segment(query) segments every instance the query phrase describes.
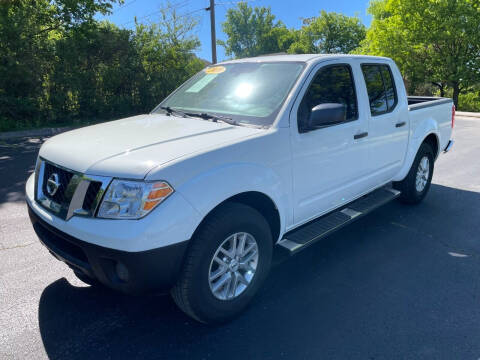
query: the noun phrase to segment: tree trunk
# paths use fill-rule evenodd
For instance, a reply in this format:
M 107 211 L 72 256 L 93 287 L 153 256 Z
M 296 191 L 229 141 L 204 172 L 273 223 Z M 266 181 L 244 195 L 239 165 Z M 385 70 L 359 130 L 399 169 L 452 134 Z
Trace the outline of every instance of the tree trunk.
M 453 87 L 453 101 L 456 108 L 457 110 L 458 108 L 458 100 L 460 92 L 460 89 L 458 84 L 454 84 Z
M 438 87 L 440 91 L 440 96 L 443 97 L 445 96 L 445 85 L 442 83 L 433 82 L 432 84 Z

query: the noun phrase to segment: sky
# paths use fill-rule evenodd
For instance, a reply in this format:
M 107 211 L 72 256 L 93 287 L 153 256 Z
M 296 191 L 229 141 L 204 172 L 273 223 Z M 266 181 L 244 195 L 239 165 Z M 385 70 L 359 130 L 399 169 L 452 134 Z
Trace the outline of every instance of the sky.
M 362 22 L 366 25 L 370 24 L 371 18 L 366 12 L 369 0 L 271 0 L 248 0 L 249 6 L 270 6 L 273 14 L 289 28 L 301 28 L 301 18 L 317 16 L 321 10 L 337 12 L 350 16 L 358 15 Z M 125 0 L 123 5 L 114 7 L 111 15 L 97 17 L 101 19 L 106 19 L 123 28 L 134 28 L 134 17 L 136 16 L 139 22 L 147 23 L 159 20 L 159 9 L 166 6 L 166 0 Z M 209 6 L 209 0 L 170 0 L 170 6 L 175 8 L 179 15 L 186 14 L 197 18 L 199 23 L 195 31 L 201 42 L 201 46 L 196 53 L 201 58 L 211 61 L 210 18 L 210 12 L 203 10 Z M 216 18 L 216 29 L 217 39 L 225 40 L 227 36 L 222 32 L 221 25 L 226 19 L 226 13 L 228 9 L 236 6 L 238 0 L 216 0 L 215 14 Z M 222 47 L 217 45 L 217 60 L 221 61 L 227 58 Z

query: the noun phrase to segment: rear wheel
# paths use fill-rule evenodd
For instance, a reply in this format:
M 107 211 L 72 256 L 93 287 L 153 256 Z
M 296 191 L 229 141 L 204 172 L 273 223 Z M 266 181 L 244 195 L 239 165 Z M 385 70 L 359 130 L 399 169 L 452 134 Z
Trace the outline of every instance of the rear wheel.
M 267 276 L 270 267 L 272 252 L 272 238 L 269 226 L 263 216 L 256 210 L 248 206 L 237 203 L 226 203 L 212 213 L 206 220 L 192 240 L 179 280 L 172 290 L 172 296 L 177 305 L 187 314 L 200 322 L 209 323 L 215 323 L 224 322 L 239 314 L 249 303 Z
M 434 169 L 434 154 L 430 145 L 426 143 L 423 143 L 420 148 L 415 158 L 411 168 L 405 179 L 400 182 L 395 182 L 394 187 L 402 192 L 401 193 L 399 200 L 405 203 L 414 204 L 421 202 L 428 192 L 430 187 Z

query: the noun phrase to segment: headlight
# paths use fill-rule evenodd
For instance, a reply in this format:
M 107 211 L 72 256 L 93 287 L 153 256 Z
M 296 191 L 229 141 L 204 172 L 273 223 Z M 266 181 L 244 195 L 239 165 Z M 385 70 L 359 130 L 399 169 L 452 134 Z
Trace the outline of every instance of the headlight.
M 98 212 L 98 217 L 114 219 L 138 219 L 146 215 L 171 194 L 174 192 L 173 188 L 167 183 L 163 181 L 157 182 L 132 181 L 126 180 L 114 179 L 109 186 L 103 199 Z

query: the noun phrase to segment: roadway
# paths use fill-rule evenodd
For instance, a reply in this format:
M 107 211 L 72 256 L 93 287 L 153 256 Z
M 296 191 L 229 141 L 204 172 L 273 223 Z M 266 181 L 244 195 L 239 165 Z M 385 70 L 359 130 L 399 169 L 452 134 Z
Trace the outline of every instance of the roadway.
M 0 142 L 0 358 L 61 359 L 118 358 L 171 359 L 478 359 L 480 354 L 480 118 L 457 118 L 454 150 L 438 159 L 430 193 L 419 206 L 407 206 L 394 201 L 294 257 L 276 264 L 261 291 L 246 312 L 233 322 L 218 327 L 200 325 L 179 311 L 169 296 L 128 297 L 103 289 L 92 288 L 77 280 L 67 266 L 53 258 L 38 241 L 29 223 L 23 192 L 24 183 L 33 166 L 42 138 L 25 138 Z

